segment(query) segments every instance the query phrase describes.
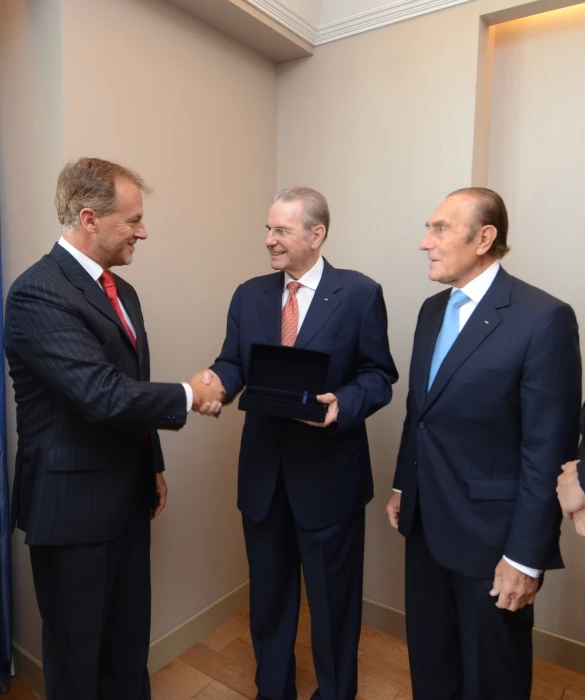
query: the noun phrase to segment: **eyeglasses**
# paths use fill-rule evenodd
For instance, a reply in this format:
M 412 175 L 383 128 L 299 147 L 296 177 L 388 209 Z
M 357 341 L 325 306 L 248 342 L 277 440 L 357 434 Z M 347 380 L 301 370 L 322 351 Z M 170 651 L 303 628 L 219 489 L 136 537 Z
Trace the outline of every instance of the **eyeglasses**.
M 266 226 L 262 229 L 262 233 L 263 239 L 270 235 L 279 240 L 282 240 L 293 234 L 293 232 L 289 230 L 279 227 L 269 228 Z

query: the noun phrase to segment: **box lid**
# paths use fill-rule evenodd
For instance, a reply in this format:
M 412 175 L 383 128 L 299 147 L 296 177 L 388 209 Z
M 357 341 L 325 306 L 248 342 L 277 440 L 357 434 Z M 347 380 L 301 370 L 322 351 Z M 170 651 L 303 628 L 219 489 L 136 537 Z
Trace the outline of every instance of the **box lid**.
M 316 395 L 324 393 L 326 386 L 330 357 L 328 353 L 313 350 L 285 346 L 261 344 L 253 344 L 251 348 L 247 386 L 263 387 L 278 391 L 305 392 Z

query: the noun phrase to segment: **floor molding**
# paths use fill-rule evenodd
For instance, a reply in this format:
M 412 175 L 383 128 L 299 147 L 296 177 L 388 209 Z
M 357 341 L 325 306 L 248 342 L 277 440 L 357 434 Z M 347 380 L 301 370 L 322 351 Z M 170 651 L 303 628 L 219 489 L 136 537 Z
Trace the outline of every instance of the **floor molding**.
M 173 660 L 225 622 L 249 607 L 249 583 L 247 582 L 152 643 L 150 648 L 149 663 L 149 670 L 152 674 Z M 533 635 L 534 657 L 585 674 L 585 644 L 549 632 L 535 627 Z M 406 639 L 405 613 L 401 611 L 369 599 L 363 598 L 363 624 L 367 626 L 402 640 Z M 41 662 L 15 643 L 14 648 L 14 660 L 17 677 L 32 690 L 44 698 L 44 680 Z M 302 598 L 306 601 L 306 592 L 303 580 L 302 585 Z
M 225 596 L 152 643 L 150 649 L 148 667 L 151 675 L 185 652 L 192 646 L 229 620 L 249 607 L 249 583 L 246 582 Z
M 246 582 L 171 631 L 152 643 L 150 647 L 148 667 L 151 675 L 186 651 L 192 646 L 223 624 L 249 607 L 249 583 Z M 44 677 L 41 661 L 37 659 L 19 645 L 14 643 L 14 660 L 16 676 L 27 686 L 45 699 Z
M 585 644 L 579 642 L 538 628 L 534 628 L 533 635 L 533 653 L 535 657 L 580 673 L 585 675 Z
M 36 693 L 42 698 L 45 698 L 45 689 L 43 669 L 41 661 L 32 655 L 16 643 L 13 643 L 13 658 L 15 673 L 16 677 L 30 689 Z
M 389 607 L 366 598 L 364 597 L 362 611 L 362 624 L 392 636 L 406 642 L 406 628 L 405 615 L 402 611 Z

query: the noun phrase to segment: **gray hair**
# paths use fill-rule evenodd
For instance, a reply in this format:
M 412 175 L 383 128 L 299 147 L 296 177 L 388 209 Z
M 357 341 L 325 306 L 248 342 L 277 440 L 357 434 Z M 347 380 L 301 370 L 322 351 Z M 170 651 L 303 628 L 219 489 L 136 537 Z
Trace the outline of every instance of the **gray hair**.
M 277 201 L 282 201 L 287 202 L 299 199 L 303 201 L 303 224 L 306 231 L 309 231 L 313 226 L 322 225 L 325 227 L 325 239 L 327 236 L 330 223 L 330 213 L 328 204 L 326 198 L 319 192 L 311 188 L 304 186 L 296 186 L 289 188 L 283 189 L 274 196 L 273 203 Z

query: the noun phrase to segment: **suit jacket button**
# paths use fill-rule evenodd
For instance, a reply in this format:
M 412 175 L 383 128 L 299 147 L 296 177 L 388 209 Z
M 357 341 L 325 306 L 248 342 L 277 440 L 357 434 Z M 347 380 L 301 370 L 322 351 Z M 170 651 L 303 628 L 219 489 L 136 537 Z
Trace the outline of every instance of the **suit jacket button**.
M 416 468 L 417 466 L 417 461 L 414 461 L 413 463 Z
M 424 421 L 420 421 L 419 424 L 419 428 L 422 429 L 420 430 L 425 429 L 426 425 Z

